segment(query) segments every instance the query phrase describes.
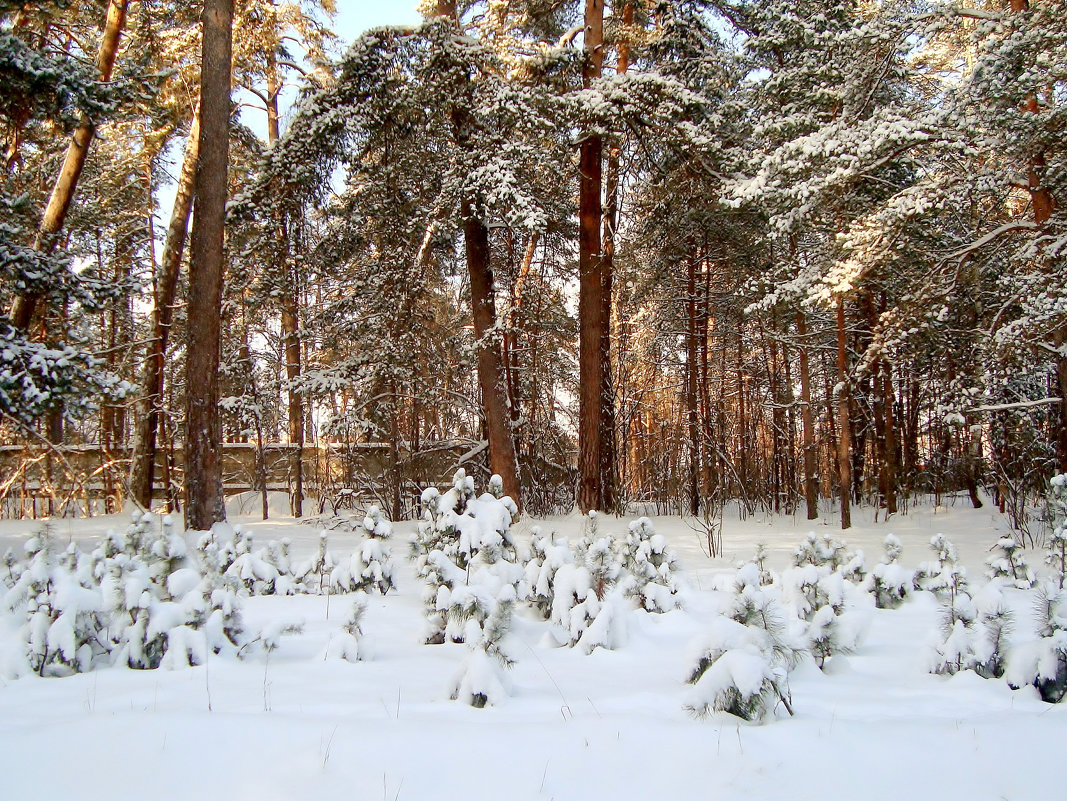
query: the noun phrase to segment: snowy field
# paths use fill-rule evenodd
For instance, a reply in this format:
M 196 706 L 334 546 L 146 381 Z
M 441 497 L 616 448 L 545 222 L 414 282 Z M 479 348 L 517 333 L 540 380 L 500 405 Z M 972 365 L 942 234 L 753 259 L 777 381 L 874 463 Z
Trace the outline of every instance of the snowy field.
M 685 710 L 694 690 L 684 682 L 694 663 L 694 649 L 727 605 L 737 566 L 764 542 L 771 571 L 784 571 L 807 532 L 829 533 L 864 551 L 868 569 L 879 561 L 888 532 L 904 545 L 900 563 L 911 569 L 932 558 L 929 539 L 941 532 L 955 544 L 977 595 L 990 548 L 1008 527 L 992 509 L 972 510 L 960 502 L 947 508 L 913 507 L 908 514 L 875 524 L 871 510 L 856 510 L 854 528 L 842 535 L 829 515 L 814 526 L 801 518 L 726 515 L 722 537 L 725 557 L 709 559 L 703 536 L 677 517 L 652 520 L 676 553 L 682 570 L 681 608 L 661 614 L 627 610 L 623 645 L 614 650 L 555 647 L 548 622 L 520 603 L 506 645 L 514 660 L 506 699 L 482 710 L 449 699 L 452 680 L 469 650 L 462 644 L 426 645 L 421 582 L 406 554 L 414 523 L 397 524 L 391 541 L 398 592 L 371 595 L 364 620 L 361 662 L 322 657 L 353 605 L 347 596 L 307 595 L 245 598 L 243 619 L 249 631 L 280 621 L 303 621 L 303 632 L 283 637 L 273 653 L 249 648 L 243 658 L 210 655 L 205 665 L 174 670 L 107 667 L 63 678 L 15 677 L 22 617 L 0 611 L 0 798 L 169 799 L 509 799 L 948 799 L 1029 801 L 1062 797 L 1062 756 L 1067 727 L 1067 704 L 1046 705 L 1032 686 L 1013 691 L 1003 679 L 984 679 L 968 669 L 950 677 L 929 673 L 931 643 L 939 633 L 939 603 L 932 593 L 918 590 L 897 609 L 856 608 L 863 636 L 853 653 L 831 656 L 823 672 L 809 655 L 788 676 L 794 717 L 780 706 L 760 725 L 718 711 L 699 718 Z M 237 516 L 257 545 L 288 536 L 295 561 L 315 553 L 320 528 L 282 517 L 265 522 Z M 125 530 L 128 516 L 54 523 L 56 538 L 90 550 L 109 529 Z M 1008 588 L 1003 596 L 1016 615 L 1011 641 L 1033 639 L 1032 592 Z M 512 528 L 520 547 L 529 542 L 534 523 L 577 541 L 586 523 L 577 516 L 541 521 L 522 520 Z M 36 524 L 0 520 L 0 551 L 21 545 Z M 337 529 L 328 535 L 333 554 L 357 550 L 360 534 Z M 629 519 L 601 518 L 600 531 L 625 536 Z M 1043 551 L 1026 552 L 1030 565 L 1041 566 Z

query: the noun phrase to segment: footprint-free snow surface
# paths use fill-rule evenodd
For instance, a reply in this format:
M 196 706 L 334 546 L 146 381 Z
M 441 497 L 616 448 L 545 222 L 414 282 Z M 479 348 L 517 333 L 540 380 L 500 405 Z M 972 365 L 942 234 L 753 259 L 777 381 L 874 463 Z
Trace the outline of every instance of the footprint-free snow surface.
M 929 539 L 941 532 L 955 544 L 974 591 L 980 592 L 990 548 L 1008 529 L 995 510 L 919 505 L 885 522 L 873 522 L 871 510 L 858 510 L 858 525 L 842 534 L 830 518 L 723 515 L 723 557 L 707 557 L 704 534 L 677 516 L 651 519 L 678 556 L 682 575 L 681 608 L 661 614 L 627 610 L 624 643 L 615 650 L 558 647 L 547 623 L 523 603 L 516 610 L 506 647 L 516 663 L 507 671 L 507 697 L 481 710 L 449 699 L 452 682 L 469 649 L 463 644 L 426 645 L 421 581 L 406 556 L 412 523 L 396 523 L 391 543 L 398 591 L 369 596 L 358 663 L 322 656 L 353 606 L 346 595 L 261 596 L 244 599 L 244 621 L 249 630 L 284 621 L 303 621 L 302 633 L 283 636 L 272 652 L 249 647 L 242 658 L 220 654 L 193 668 L 145 670 L 112 665 L 59 679 L 17 674 L 23 612 L 0 611 L 0 799 L 315 799 L 456 800 L 582 799 L 947 799 L 1028 801 L 1061 797 L 1067 704 L 1046 705 L 1032 686 L 1013 691 L 1003 679 L 985 679 L 968 669 L 951 676 L 930 674 L 931 641 L 939 634 L 941 607 L 932 592 L 912 592 L 898 609 L 861 609 L 862 638 L 852 653 L 831 656 L 823 671 L 806 656 L 788 677 L 794 717 L 780 705 L 759 725 L 719 712 L 697 717 L 685 709 L 693 689 L 685 683 L 698 644 L 726 604 L 737 565 L 765 543 L 768 568 L 778 573 L 791 566 L 793 548 L 811 532 L 830 534 L 865 552 L 868 569 L 880 560 L 886 535 L 893 532 L 904 545 L 899 562 L 911 569 L 932 558 Z M 288 536 L 294 558 L 308 557 L 317 549 L 320 526 L 283 517 L 265 522 L 236 515 L 258 544 Z M 56 538 L 90 549 L 109 528 L 123 529 L 127 516 L 54 522 Z M 1019 644 L 1034 637 L 1033 592 L 1008 588 L 1003 596 L 1016 615 L 1009 641 Z M 512 528 L 520 545 L 529 543 L 534 523 L 576 541 L 587 523 L 577 515 L 543 521 L 522 520 Z M 0 520 L 0 550 L 19 549 L 39 523 Z M 330 551 L 345 555 L 357 549 L 360 533 L 340 528 L 329 532 Z M 630 518 L 600 517 L 600 532 L 625 535 Z M 1042 551 L 1026 549 L 1030 565 L 1041 566 Z

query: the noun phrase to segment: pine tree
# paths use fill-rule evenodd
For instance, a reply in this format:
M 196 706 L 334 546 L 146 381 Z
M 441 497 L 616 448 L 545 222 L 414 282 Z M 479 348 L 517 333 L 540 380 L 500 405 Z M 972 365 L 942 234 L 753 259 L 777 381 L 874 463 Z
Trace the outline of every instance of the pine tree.
M 724 711 L 747 720 L 762 720 L 781 703 L 792 716 L 792 702 L 788 684 L 788 672 L 795 664 L 800 653 L 790 641 L 781 607 L 759 583 L 759 569 L 750 563 L 738 571 L 734 599 L 729 614 L 715 620 L 710 634 L 706 636 L 697 649 L 699 656 L 686 681 L 694 686 L 686 706 L 693 713 L 702 715 L 717 711 Z

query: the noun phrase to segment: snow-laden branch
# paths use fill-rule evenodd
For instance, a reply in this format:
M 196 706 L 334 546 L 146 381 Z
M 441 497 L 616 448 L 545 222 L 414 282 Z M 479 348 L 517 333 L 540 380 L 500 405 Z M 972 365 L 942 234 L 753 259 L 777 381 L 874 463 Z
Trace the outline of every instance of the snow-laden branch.
M 1006 223 L 994 229 L 979 239 L 956 251 L 945 258 L 942 263 L 963 259 L 975 251 L 982 248 L 998 238 L 1008 233 L 1021 230 L 1036 230 L 1038 226 L 1034 222 L 1019 221 Z
M 1063 399 L 1059 397 L 1046 397 L 1046 398 L 1009 403 L 985 405 L 974 407 L 964 410 L 966 413 L 991 412 L 1004 411 L 1031 408 L 1062 403 Z

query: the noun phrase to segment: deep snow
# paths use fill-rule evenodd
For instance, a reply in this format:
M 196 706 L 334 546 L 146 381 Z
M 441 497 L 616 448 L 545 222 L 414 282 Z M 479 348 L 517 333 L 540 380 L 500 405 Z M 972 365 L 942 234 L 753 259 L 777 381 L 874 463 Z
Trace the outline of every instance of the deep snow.
M 509 697 L 497 707 L 479 710 L 448 700 L 450 685 L 467 649 L 462 645 L 423 645 L 422 589 L 405 554 L 413 523 L 396 523 L 392 546 L 399 592 L 372 596 L 363 625 L 365 661 L 356 664 L 320 657 L 352 607 L 346 595 L 247 598 L 244 618 L 250 628 L 278 619 L 304 619 L 304 634 L 287 637 L 273 654 L 210 658 L 205 666 L 174 671 L 107 668 L 67 678 L 0 678 L 0 799 L 59 797 L 126 799 L 282 799 L 344 797 L 363 799 L 743 799 L 910 798 L 1035 799 L 1059 797 L 1067 705 L 1045 705 L 1031 687 L 1013 692 L 1003 680 L 985 680 L 968 671 L 950 678 L 927 673 L 928 642 L 938 629 L 938 604 L 930 593 L 915 593 L 899 610 L 871 610 L 865 638 L 854 654 L 833 657 L 824 673 L 808 659 L 790 677 L 795 718 L 781 711 L 760 726 L 719 713 L 698 720 L 684 710 L 691 650 L 718 611 L 737 562 L 751 556 L 757 542 L 766 543 L 771 569 L 782 570 L 807 531 L 829 532 L 866 552 L 868 568 L 880 559 L 884 535 L 894 532 L 903 543 L 902 563 L 911 568 L 930 558 L 929 538 L 940 531 L 955 543 L 974 587 L 980 586 L 987 551 L 1008 528 L 996 511 L 919 506 L 886 522 L 873 523 L 871 510 L 858 510 L 854 529 L 841 534 L 829 514 L 814 526 L 801 518 L 725 515 L 724 557 L 710 560 L 702 551 L 703 535 L 678 518 L 653 519 L 679 556 L 686 582 L 683 609 L 660 615 L 631 611 L 627 643 L 620 649 L 583 655 L 575 649 L 549 647 L 546 624 L 524 609 L 514 619 Z M 258 544 L 288 535 L 296 558 L 309 556 L 317 546 L 319 527 L 281 518 L 264 522 L 240 516 Z M 124 529 L 128 517 L 55 522 L 59 539 L 89 543 L 110 528 Z M 527 542 L 533 523 L 577 539 L 584 520 L 572 517 L 517 523 L 517 540 Z M 0 521 L 0 551 L 20 543 L 37 525 L 28 521 Z M 1030 637 L 1029 594 L 1007 590 L 1017 613 L 1015 639 Z M 357 547 L 358 533 L 331 531 L 330 551 L 346 555 Z M 14 620 L 0 623 L 0 666 L 11 655 Z M 629 519 L 601 518 L 600 532 L 624 535 Z M 1041 564 L 1041 551 L 1026 551 L 1032 566 Z

